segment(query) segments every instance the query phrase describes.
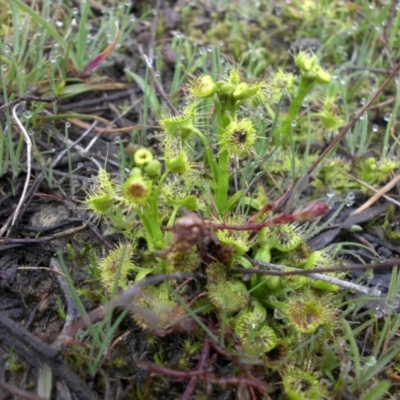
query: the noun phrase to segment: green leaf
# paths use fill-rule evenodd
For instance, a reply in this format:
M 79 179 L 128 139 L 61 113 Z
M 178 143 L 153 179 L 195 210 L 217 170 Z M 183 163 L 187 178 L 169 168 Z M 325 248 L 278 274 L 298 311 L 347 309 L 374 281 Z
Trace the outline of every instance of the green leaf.
M 374 386 L 365 394 L 361 397 L 361 400 L 378 400 L 382 398 L 386 395 L 391 385 L 389 381 L 381 381 Z
M 181 200 L 177 200 L 165 194 L 164 194 L 166 199 L 168 203 L 169 204 L 173 206 L 179 206 L 184 207 L 191 211 L 194 211 L 198 209 L 198 204 L 196 196 L 190 195 L 185 198 Z
M 138 272 L 135 278 L 135 282 L 138 282 L 144 279 L 148 275 L 154 273 L 154 268 L 137 268 Z
M 243 194 L 243 192 L 244 191 L 240 190 L 237 192 L 232 196 L 228 199 L 227 205 L 226 209 L 228 210 L 232 210 L 236 205 L 238 201 L 239 201 Z
M 126 72 L 139 86 L 142 90 L 145 96 L 146 97 L 147 97 L 152 109 L 157 111 L 160 110 L 160 105 L 158 100 L 154 92 L 149 84 L 141 77 L 135 73 L 131 71 L 127 70 Z

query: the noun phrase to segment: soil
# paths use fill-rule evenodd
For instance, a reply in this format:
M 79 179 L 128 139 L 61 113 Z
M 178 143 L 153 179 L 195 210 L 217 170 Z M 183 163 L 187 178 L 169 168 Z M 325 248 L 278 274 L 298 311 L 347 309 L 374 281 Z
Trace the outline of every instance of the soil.
M 51 399 L 148 399 L 175 399 L 180 398 L 192 381 L 169 375 L 167 369 L 174 370 L 182 355 L 182 344 L 187 336 L 180 332 L 155 339 L 142 331 L 130 318 L 125 318 L 111 341 L 112 354 L 105 356 L 99 373 L 91 377 L 85 358 L 90 341 L 79 343 L 74 336 L 83 322 L 80 313 L 72 297 L 60 263 L 60 253 L 76 287 L 82 289 L 84 305 L 95 321 L 102 319 L 102 300 L 96 293 L 96 281 L 91 274 L 89 260 L 91 254 L 104 255 L 119 239 L 118 235 L 107 235 L 102 224 L 93 222 L 80 205 L 91 177 L 97 172 L 97 164 L 104 165 L 107 159 L 107 170 L 115 177 L 121 168 L 115 161 L 120 150 L 130 152 L 132 131 L 139 138 L 143 101 L 143 94 L 140 88 L 126 81 L 123 71 L 126 66 L 144 77 L 146 67 L 140 52 L 154 54 L 156 46 L 163 42 L 162 55 L 165 66 L 163 73 L 164 89 L 168 92 L 168 76 L 172 80 L 176 55 L 169 44 L 175 30 L 184 28 L 180 25 L 181 16 L 171 6 L 163 5 L 164 30 L 161 38 L 153 38 L 154 20 L 140 24 L 126 46 L 128 58 L 113 58 L 88 79 L 89 83 L 106 77 L 108 81 L 122 83 L 123 89 L 90 91 L 73 98 L 55 100 L 60 113 L 72 110 L 78 113 L 95 115 L 113 123 L 111 128 L 100 123 L 66 155 L 58 157 L 66 148 L 64 131 L 66 121 L 45 122 L 35 128 L 36 150 L 53 168 L 56 184 L 50 184 L 37 161 L 33 161 L 33 177 L 24 203 L 12 225 L 11 219 L 23 190 L 25 174 L 13 176 L 11 170 L 0 179 L 0 268 L 0 400 L 26 398 L 37 392 L 37 385 L 46 382 L 46 375 L 53 379 Z M 209 353 L 211 359 L 219 359 L 214 365 L 215 378 L 221 380 L 211 388 L 199 381 L 192 398 L 205 398 L 203 393 L 212 393 L 210 398 L 224 400 L 245 397 L 245 380 L 230 382 L 237 366 L 223 354 L 221 349 L 214 347 Z M 350 224 L 345 213 L 330 227 L 311 240 L 311 246 L 315 249 L 325 246 L 344 237 L 350 240 L 357 236 L 349 231 L 353 224 L 366 224 L 383 216 L 388 205 L 383 202 L 362 214 L 364 219 Z M 379 227 L 381 221 L 362 234 L 382 257 L 387 259 L 400 254 L 400 246 L 388 243 Z M 196 8 L 198 26 L 205 30 L 210 26 L 210 8 Z M 388 289 L 392 271 L 386 270 L 369 282 Z M 163 348 L 163 359 L 166 370 L 149 367 L 158 348 Z M 71 141 L 77 140 L 85 129 L 73 122 L 67 132 Z M 97 135 L 100 127 L 106 128 L 88 151 L 83 151 Z M 186 369 L 194 371 L 201 360 L 192 359 Z M 288 50 L 291 45 L 276 36 L 273 40 Z M 139 16 L 143 5 L 139 1 L 131 10 Z M 149 127 L 156 125 L 156 115 L 150 115 L 147 123 Z M 258 378 L 262 373 L 256 367 L 252 369 L 252 376 Z M 372 261 L 367 253 L 357 250 L 366 261 Z M 130 109 L 121 118 L 117 109 Z M 347 215 L 357 207 L 357 202 L 346 210 Z M 69 163 L 72 163 L 73 175 L 68 177 Z M 18 141 L 18 130 L 14 129 L 14 142 Z M 263 398 L 276 398 L 273 391 Z M 28 102 L 26 108 L 35 106 L 33 102 Z M 112 318 L 118 318 L 119 310 Z M 361 273 L 354 273 L 356 279 Z M 271 380 L 280 378 L 271 376 Z

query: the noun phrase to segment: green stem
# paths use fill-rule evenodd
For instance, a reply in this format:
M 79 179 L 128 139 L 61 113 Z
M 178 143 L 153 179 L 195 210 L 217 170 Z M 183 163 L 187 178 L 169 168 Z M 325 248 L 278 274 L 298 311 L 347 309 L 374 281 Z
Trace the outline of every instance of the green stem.
M 216 177 L 214 188 L 214 196 L 218 212 L 222 215 L 226 212 L 228 199 L 229 183 L 229 168 L 230 158 L 227 150 L 221 150 L 218 159 L 218 171 Z M 228 112 L 233 118 L 235 114 L 235 101 L 229 97 L 225 102 L 221 103 L 221 106 L 218 110 L 217 116 L 218 130 L 217 134 L 218 142 L 221 143 L 225 129 L 232 120 L 228 117 Z
M 216 177 L 218 174 L 218 166 L 212 151 L 210 144 L 205 136 L 200 130 L 196 129 L 195 128 L 195 132 L 202 142 L 204 147 L 207 160 L 211 170 L 212 175 L 214 179 L 214 182 L 216 182 Z
M 166 171 L 160 178 L 158 182 L 157 186 L 151 197 L 148 204 L 143 210 L 137 207 L 135 211 L 140 218 L 144 228 L 146 232 L 146 238 L 148 245 L 150 251 L 155 250 L 163 249 L 165 246 L 165 242 L 163 232 L 161 226 L 161 222 L 159 216 L 159 200 L 162 187 L 170 171 Z
M 286 145 L 289 141 L 291 131 L 291 127 L 292 121 L 296 120 L 296 118 L 305 98 L 310 92 L 315 82 L 307 78 L 301 77 L 297 93 L 290 105 L 287 115 L 283 124 L 281 130 L 275 130 L 275 140 L 278 141 L 280 140 L 280 135 L 282 135 L 281 144 Z
M 180 205 L 176 205 L 173 209 L 167 224 L 167 227 L 171 227 L 174 225 L 176 218 L 178 212 L 181 207 Z M 172 241 L 173 237 L 172 232 L 166 232 L 165 235 L 165 241 L 168 246 Z
M 163 233 L 160 225 L 158 219 L 158 215 L 154 215 L 150 207 L 144 209 L 144 212 L 138 208 L 135 210 L 141 221 L 146 232 L 146 238 L 148 246 L 150 251 L 155 250 L 163 249 L 165 247 Z
M 215 202 L 218 210 L 221 215 L 225 213 L 227 205 L 228 198 L 229 182 L 229 154 L 227 150 L 224 150 L 220 152 L 219 156 L 217 181 L 214 189 L 215 193 Z

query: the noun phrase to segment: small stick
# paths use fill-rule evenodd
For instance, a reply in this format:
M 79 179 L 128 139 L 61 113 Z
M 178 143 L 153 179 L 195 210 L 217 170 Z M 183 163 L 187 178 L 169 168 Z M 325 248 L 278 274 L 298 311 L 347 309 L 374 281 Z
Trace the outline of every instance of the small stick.
M 22 194 L 14 213 L 11 224 L 11 226 L 14 226 L 20 210 L 25 200 L 26 194 L 28 188 L 31 175 L 31 159 L 32 143 L 30 138 L 25 128 L 18 117 L 16 111 L 18 104 L 14 104 L 16 105 L 12 109 L 12 115 L 14 119 L 19 127 L 24 137 L 27 147 L 27 174 Z
M 377 192 L 367 201 L 361 206 L 357 209 L 351 213 L 351 215 L 355 215 L 360 213 L 367 209 L 369 207 L 382 197 L 386 193 L 394 187 L 400 180 L 400 173 L 398 173 L 395 177 L 382 188 Z
M 258 274 L 269 275 L 287 276 L 296 275 L 306 275 L 313 279 L 319 280 L 331 283 L 346 289 L 352 290 L 373 297 L 381 297 L 381 291 L 374 288 L 369 288 L 333 277 L 327 276 L 319 272 L 334 272 L 347 270 L 344 268 L 317 268 L 310 270 L 306 270 L 290 267 L 289 271 L 287 266 L 286 266 L 269 263 L 265 263 L 255 260 L 249 260 L 255 265 L 271 269 L 272 271 L 256 269 L 248 269 L 236 268 L 231 270 L 234 272 L 238 272 L 246 274 L 250 274 L 254 273 Z M 354 270 L 376 268 L 383 268 L 400 264 L 400 260 L 390 260 L 384 263 L 379 264 L 367 265 L 359 264 L 347 267 L 348 270 Z
M 361 185 L 367 188 L 375 193 L 381 193 L 379 192 L 383 189 L 378 190 L 376 189 L 372 186 L 361 180 L 356 178 L 349 174 L 343 171 L 339 171 L 341 174 L 355 181 Z M 385 195 L 382 196 L 382 197 L 391 202 L 399 207 L 400 207 L 400 202 L 397 201 L 389 196 Z M 351 215 L 360 213 L 356 210 Z
M 50 96 L 45 98 L 32 95 L 28 94 L 25 95 L 1 106 L 0 107 L 0 111 L 2 111 L 8 108 L 14 107 L 23 101 L 29 102 L 32 101 L 36 101 L 50 103 L 55 101 L 58 97 L 55 95 Z
M 361 109 L 356 115 L 340 132 L 332 141 L 320 155 L 318 158 L 298 180 L 293 188 L 289 188 L 285 194 L 281 198 L 279 202 L 275 206 L 273 211 L 275 212 L 281 209 L 288 203 L 303 184 L 305 180 L 309 179 L 309 178 L 317 167 L 321 162 L 333 148 L 345 135 L 355 124 L 360 118 L 371 106 L 374 102 L 379 96 L 394 77 L 399 73 L 400 69 L 400 63 L 398 63 L 384 82 L 378 89 L 370 99 Z

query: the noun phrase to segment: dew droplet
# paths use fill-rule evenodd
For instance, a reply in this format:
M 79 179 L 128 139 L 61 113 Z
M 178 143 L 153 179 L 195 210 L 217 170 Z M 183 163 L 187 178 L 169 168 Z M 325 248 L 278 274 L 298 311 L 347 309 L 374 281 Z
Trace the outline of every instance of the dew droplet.
M 60 28 L 63 27 L 63 22 L 61 20 L 57 20 L 55 23 L 56 27 Z
M 383 311 L 378 307 L 374 310 L 374 316 L 379 319 L 380 317 L 381 319 L 384 315 Z
M 335 196 L 335 192 L 331 189 L 329 189 L 326 194 L 327 197 L 329 198 L 333 198 Z
M 297 120 L 293 120 L 292 119 L 291 124 L 292 127 L 296 127 L 297 125 Z
M 31 112 L 29 110 L 25 110 L 22 115 L 24 115 L 22 116 L 26 119 L 30 119 L 32 116 Z
M 373 125 L 372 131 L 375 133 L 378 132 L 379 128 L 378 125 Z
M 152 66 L 153 60 L 145 54 L 144 53 L 143 57 L 147 66 L 149 67 L 147 68 L 152 68 Z
M 270 301 L 272 303 L 276 303 L 278 301 L 276 296 L 270 295 L 272 296 L 268 296 L 268 301 Z
M 4 72 L 8 71 L 8 65 L 4 64 L 1 65 L 1 70 Z
M 389 112 L 388 112 L 384 115 L 383 119 L 387 122 L 391 119 L 392 114 Z
M 75 15 L 75 16 L 79 14 L 79 9 L 77 7 L 73 7 L 72 10 L 72 14 Z
M 206 51 L 209 53 L 213 53 L 212 52 L 214 49 L 213 45 L 209 44 L 211 45 L 209 45 L 206 47 Z
M 350 200 L 354 200 L 355 199 L 355 195 L 354 192 L 350 191 L 352 192 L 349 192 L 346 198 Z
M 375 357 L 371 356 L 367 358 L 365 362 L 365 366 L 370 367 L 372 367 L 376 365 L 377 361 Z
M 389 312 L 397 309 L 399 306 L 400 305 L 399 300 L 395 299 L 388 299 L 386 303 L 387 308 Z
M 66 128 L 70 128 L 71 127 L 71 123 L 70 122 L 66 122 L 65 126 Z

